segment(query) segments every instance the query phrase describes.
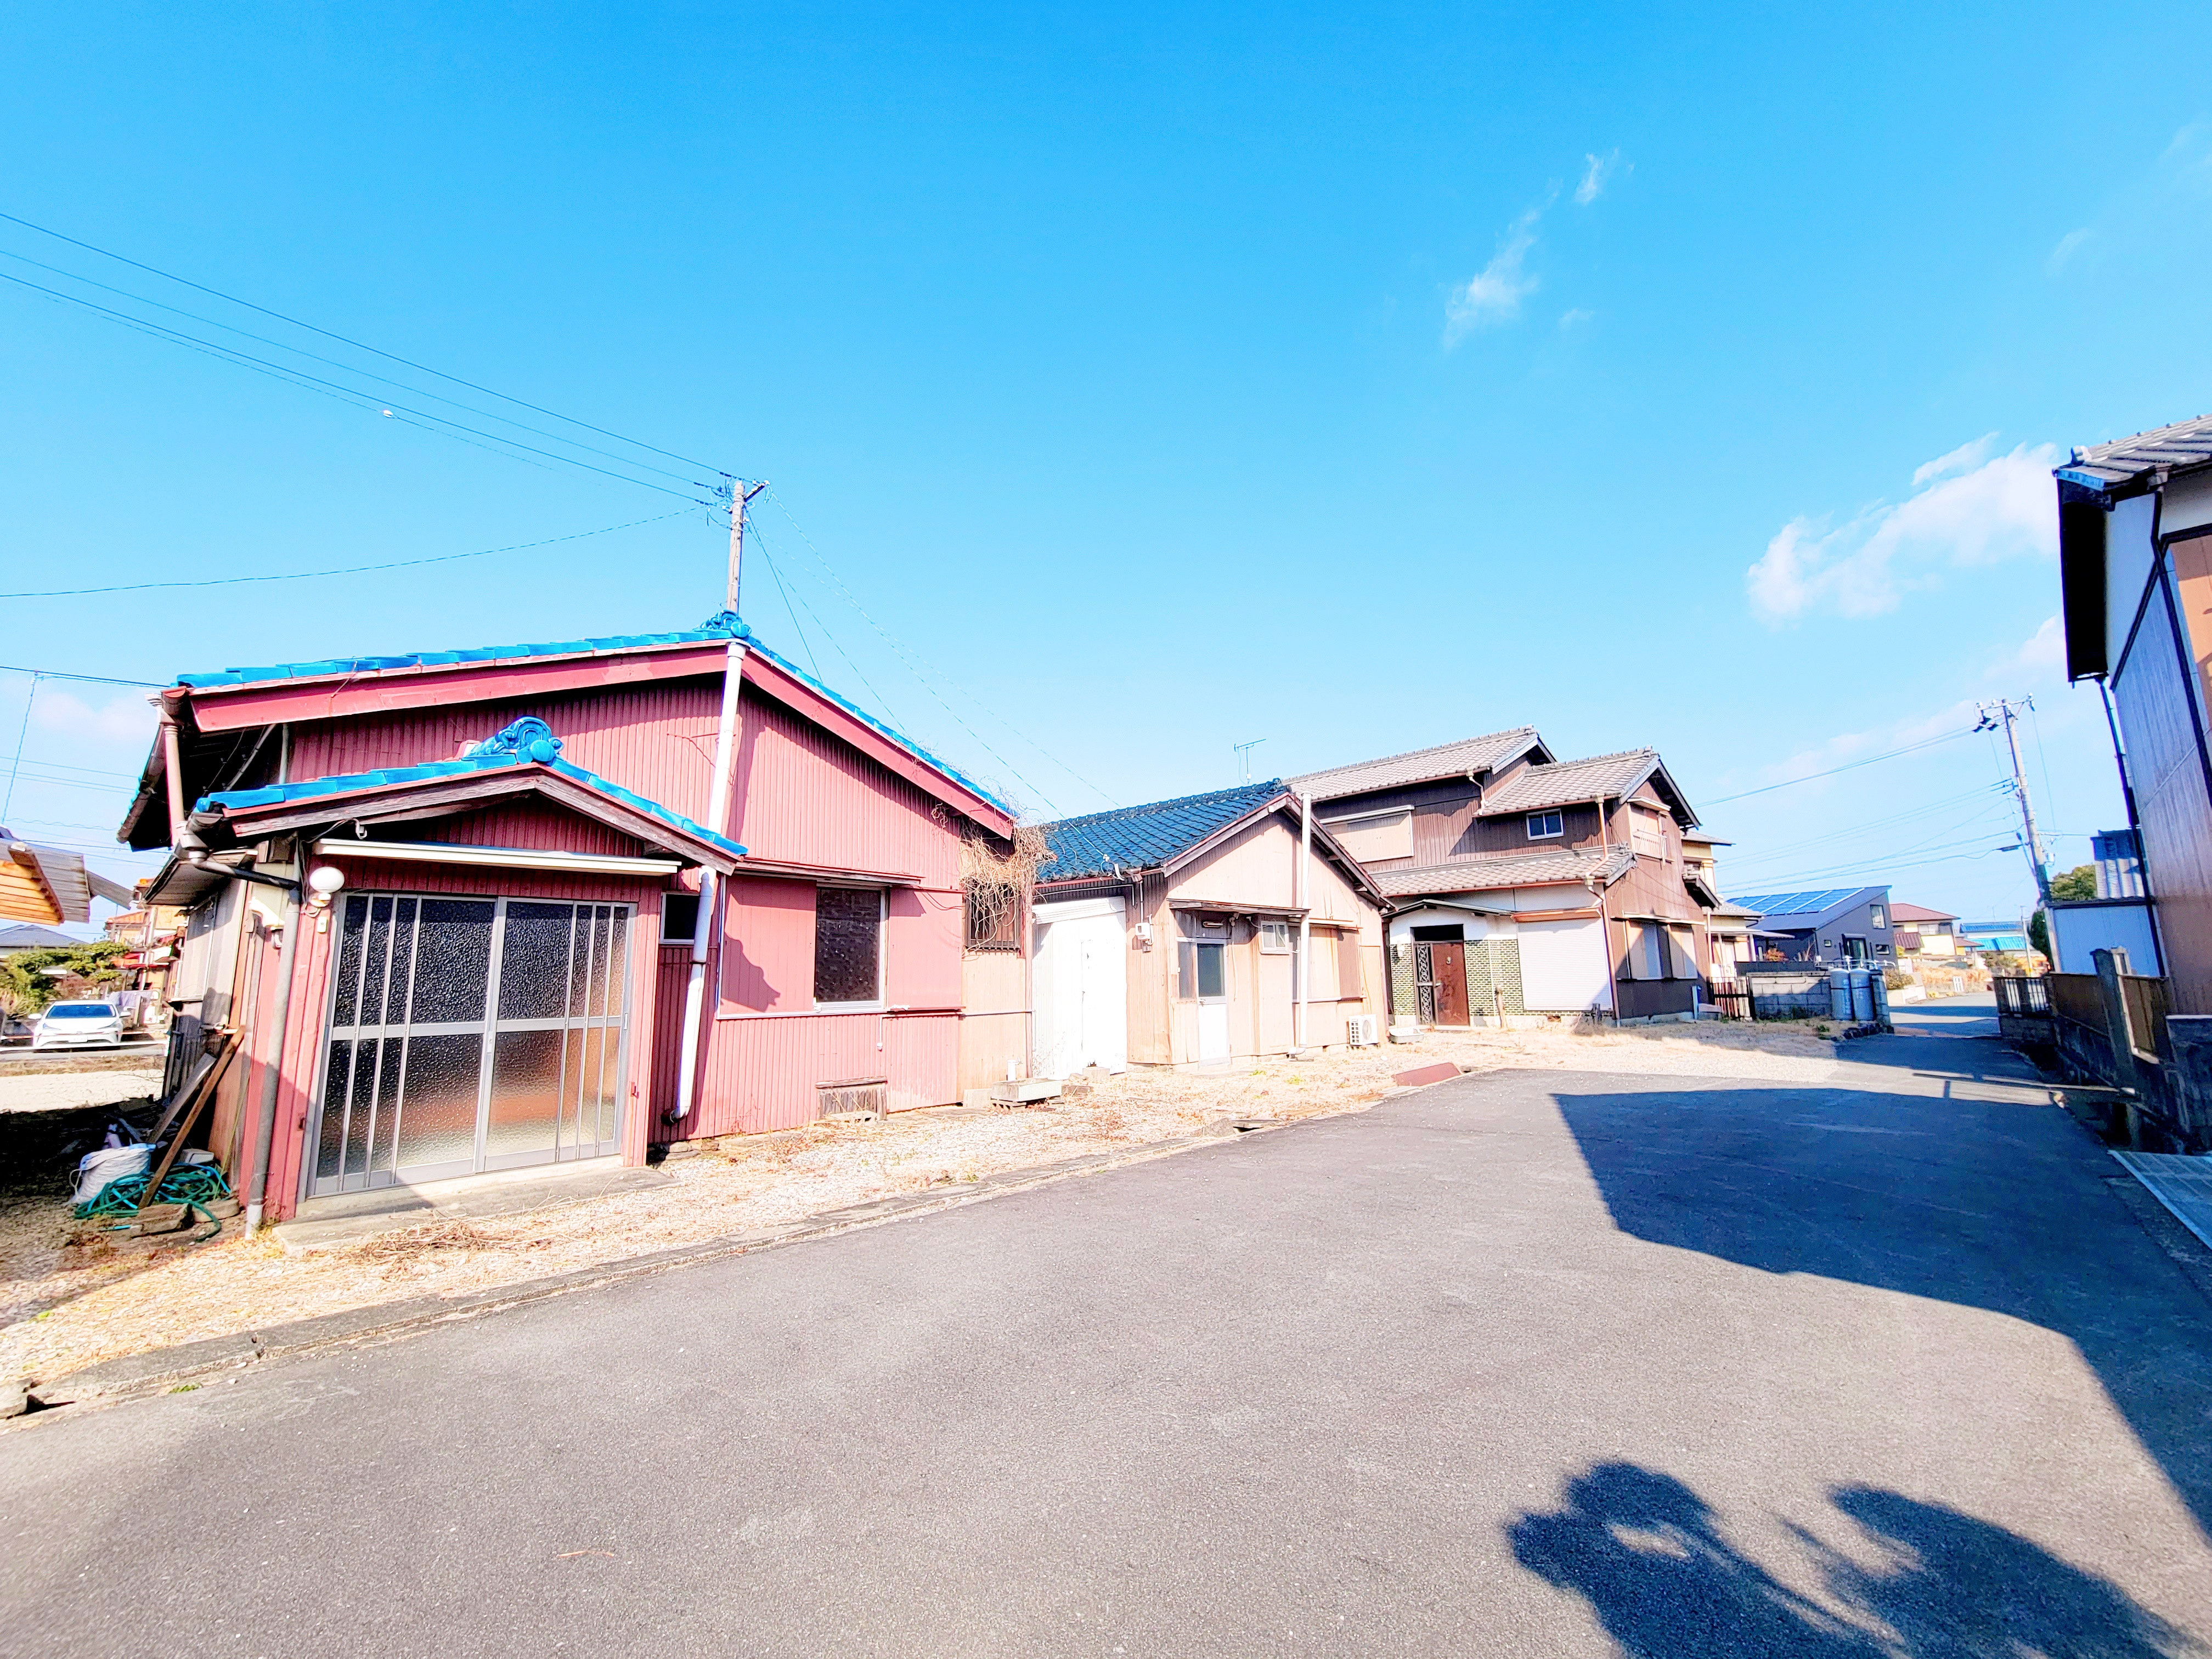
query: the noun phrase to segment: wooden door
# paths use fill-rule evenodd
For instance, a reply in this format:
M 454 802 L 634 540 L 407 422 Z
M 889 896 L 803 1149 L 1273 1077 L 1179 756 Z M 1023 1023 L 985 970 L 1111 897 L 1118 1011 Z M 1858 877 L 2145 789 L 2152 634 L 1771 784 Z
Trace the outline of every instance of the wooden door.
M 1469 1019 L 1464 942 L 1431 944 L 1430 947 L 1436 1009 L 1436 1023 L 1441 1026 L 1468 1026 Z

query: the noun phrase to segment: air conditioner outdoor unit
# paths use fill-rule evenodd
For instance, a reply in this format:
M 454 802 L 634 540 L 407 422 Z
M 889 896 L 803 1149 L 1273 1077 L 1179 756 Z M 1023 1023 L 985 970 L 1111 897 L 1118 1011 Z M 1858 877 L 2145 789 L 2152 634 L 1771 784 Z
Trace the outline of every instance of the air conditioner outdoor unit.
M 1347 1041 L 1352 1046 L 1376 1046 L 1379 1042 L 1378 1019 L 1375 1015 L 1355 1015 L 1348 1018 L 1346 1023 Z

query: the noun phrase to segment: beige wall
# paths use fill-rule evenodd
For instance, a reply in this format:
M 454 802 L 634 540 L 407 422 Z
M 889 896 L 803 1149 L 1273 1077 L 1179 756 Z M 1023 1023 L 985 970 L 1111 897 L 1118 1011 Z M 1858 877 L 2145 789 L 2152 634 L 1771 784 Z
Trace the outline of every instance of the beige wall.
M 1006 1079 L 1010 1061 L 1019 1077 L 1028 1075 L 1027 960 L 1023 953 L 1012 951 L 964 951 L 962 968 L 962 1018 L 960 1022 L 957 1081 L 960 1091 L 986 1087 Z

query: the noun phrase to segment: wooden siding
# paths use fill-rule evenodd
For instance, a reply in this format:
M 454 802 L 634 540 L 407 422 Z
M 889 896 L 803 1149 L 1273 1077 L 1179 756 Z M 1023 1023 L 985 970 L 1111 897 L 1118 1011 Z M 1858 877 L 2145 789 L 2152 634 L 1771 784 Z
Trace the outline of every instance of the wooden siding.
M 2212 1013 L 2212 796 L 2208 793 L 2197 727 L 2197 707 L 2163 593 L 2154 592 L 2133 642 L 2111 682 L 2128 753 L 2151 890 L 2173 991 L 2174 1012 Z M 2174 565 L 2196 580 L 2206 550 L 2198 544 L 2179 544 Z M 2190 653 L 2193 662 L 2203 662 L 2208 640 Z M 2154 572 L 2154 590 L 2163 585 Z
M 962 1091 L 986 1087 L 1006 1079 L 1009 1061 L 1020 1075 L 1027 1075 L 1030 1048 L 1029 966 L 1025 953 L 1009 951 L 965 951 L 962 963 L 962 1009 L 957 1061 L 957 1087 Z

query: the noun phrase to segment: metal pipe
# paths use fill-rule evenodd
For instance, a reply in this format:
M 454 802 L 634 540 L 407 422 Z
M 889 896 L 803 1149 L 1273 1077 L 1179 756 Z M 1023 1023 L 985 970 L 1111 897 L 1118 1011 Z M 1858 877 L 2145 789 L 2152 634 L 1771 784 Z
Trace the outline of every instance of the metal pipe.
M 267 1176 L 272 1151 L 276 1099 L 283 1065 L 295 947 L 301 924 L 300 886 L 295 883 L 289 893 L 284 937 L 279 953 L 277 1004 L 275 1017 L 274 1044 L 264 1066 L 254 1139 L 254 1157 L 246 1184 L 246 1231 L 249 1236 L 260 1227 L 264 1209 Z M 304 848 L 296 838 L 295 864 L 304 865 Z
M 715 872 L 702 868 L 681 1042 L 678 1100 L 669 1116 L 670 1122 L 682 1121 L 691 1115 L 696 1097 L 703 1014 L 709 929 L 718 921 L 720 889 Z M 734 638 L 728 645 L 707 816 L 707 826 L 719 835 L 727 831 L 727 802 L 734 736 L 742 689 L 742 669 L 746 647 Z
M 163 750 L 166 792 L 172 846 L 181 831 L 185 817 L 178 722 L 166 702 L 157 696 L 155 701 L 160 717 Z
M 1310 902 L 1313 811 L 1311 793 L 1303 791 L 1299 797 L 1301 813 L 1301 846 L 1295 877 L 1296 903 L 1300 911 L 1298 952 L 1296 960 L 1296 1046 L 1303 1051 L 1308 1042 L 1311 934 Z

